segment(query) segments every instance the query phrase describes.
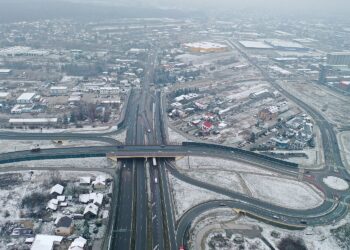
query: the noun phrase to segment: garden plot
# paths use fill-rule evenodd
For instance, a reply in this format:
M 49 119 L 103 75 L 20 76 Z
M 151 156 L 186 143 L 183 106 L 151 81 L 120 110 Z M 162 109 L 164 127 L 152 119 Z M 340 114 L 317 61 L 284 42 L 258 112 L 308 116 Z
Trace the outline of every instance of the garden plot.
M 259 175 L 253 174 L 241 174 L 251 192 L 254 197 L 259 199 L 276 205 L 293 209 L 308 209 L 316 207 L 322 204 L 323 200 L 320 194 L 313 189 L 309 186 L 301 182 L 293 180 L 280 178 L 276 177 Z
M 232 160 L 218 158 L 210 157 L 188 156 L 190 157 L 185 157 L 177 161 L 176 162 L 177 167 L 181 169 L 204 169 L 211 170 L 209 169 L 216 170 L 226 170 L 240 172 L 245 173 L 243 172 L 257 173 L 271 175 L 276 175 L 276 173 L 258 167 L 248 163 Z
M 199 204 L 210 200 L 229 199 L 229 197 L 212 192 L 192 185 L 182 181 L 176 178 L 170 174 L 168 174 L 175 210 L 175 216 L 178 220 L 186 211 L 195 206 Z

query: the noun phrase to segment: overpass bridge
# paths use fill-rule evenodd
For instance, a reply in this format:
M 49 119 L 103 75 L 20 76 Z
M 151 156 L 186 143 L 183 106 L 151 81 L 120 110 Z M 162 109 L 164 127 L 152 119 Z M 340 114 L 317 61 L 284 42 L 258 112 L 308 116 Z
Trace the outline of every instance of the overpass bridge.
M 185 142 L 181 145 L 129 145 L 107 146 L 79 147 L 43 149 L 39 152 L 34 153 L 29 150 L 25 151 L 20 151 L 0 154 L 0 164 L 7 163 L 24 161 L 48 159 L 82 158 L 87 157 L 109 157 L 112 159 L 116 159 L 120 158 L 124 159 L 129 158 L 149 158 L 153 157 L 158 158 L 173 158 L 191 156 L 203 156 L 220 157 L 240 160 L 268 167 L 269 168 L 281 169 L 296 172 L 298 171 L 298 164 L 288 162 L 278 159 L 237 148 L 212 144 L 188 142 Z

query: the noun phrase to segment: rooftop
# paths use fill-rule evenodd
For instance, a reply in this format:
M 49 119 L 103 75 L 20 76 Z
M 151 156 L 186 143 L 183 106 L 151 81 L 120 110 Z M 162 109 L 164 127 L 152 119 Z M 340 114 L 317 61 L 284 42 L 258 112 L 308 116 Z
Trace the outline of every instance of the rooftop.
M 37 234 L 31 247 L 31 250 L 52 250 L 54 245 L 61 242 L 63 238 L 62 236 L 49 235 Z

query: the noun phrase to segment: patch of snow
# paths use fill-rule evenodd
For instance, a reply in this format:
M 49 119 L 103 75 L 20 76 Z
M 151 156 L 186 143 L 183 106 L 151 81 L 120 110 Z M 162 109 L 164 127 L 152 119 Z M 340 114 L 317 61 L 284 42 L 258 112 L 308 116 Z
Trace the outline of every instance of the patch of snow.
M 262 234 L 272 246 L 276 249 L 278 249 L 277 246 L 282 239 L 289 236 L 303 239 L 307 248 L 311 250 L 344 250 L 344 248 L 340 247 L 337 242 L 335 236 L 331 233 L 331 229 L 337 228 L 349 222 L 350 218 L 350 215 L 346 215 L 348 216 L 339 222 L 333 225 L 327 225 L 312 227 L 308 227 L 304 230 L 300 231 L 296 230 L 289 230 L 276 227 L 269 224 L 264 223 L 249 217 L 242 217 L 237 220 L 237 223 L 248 223 L 258 225 L 262 230 Z M 281 235 L 277 238 L 270 236 L 273 231 Z
M 323 198 L 316 191 L 306 184 L 298 181 L 283 178 L 268 176 L 252 174 L 241 174 L 251 192 L 254 197 L 263 200 L 267 201 L 273 204 L 294 209 L 308 209 L 316 207 L 322 204 Z
M 40 145 L 38 146 L 43 149 L 52 148 L 76 147 L 87 146 L 105 146 L 110 145 L 110 144 L 103 142 L 96 141 L 76 140 L 70 141 L 72 140 L 62 140 L 62 144 L 59 144 L 51 140 L 34 140 L 36 141 L 28 140 L 0 140 L 0 153 L 4 153 L 18 151 L 30 150 L 32 146 L 36 145 Z
M 69 169 L 74 170 L 74 168 L 88 168 L 86 169 L 92 168 L 90 169 L 97 168 L 106 168 L 110 167 L 108 160 L 106 157 L 93 157 L 89 158 L 85 158 L 73 159 L 75 158 L 67 159 L 61 159 L 41 160 L 37 160 L 20 162 L 12 163 L 1 164 L 0 169 L 3 167 L 26 167 L 29 171 L 31 168 L 46 167 L 57 167 L 57 170 L 64 170 Z
M 186 211 L 195 206 L 199 204 L 210 200 L 229 199 L 229 197 L 212 192 L 192 185 L 182 181 L 176 178 L 172 175 L 168 174 L 169 181 L 173 198 L 175 210 L 175 216 L 178 220 Z
M 244 162 L 226 159 L 210 157 L 191 156 L 189 157 L 185 157 L 178 160 L 176 162 L 177 167 L 184 169 L 193 169 L 222 170 L 235 171 L 241 173 L 249 172 L 250 173 L 257 173 L 271 175 L 277 175 L 276 173 L 269 171 L 257 166 L 252 165 L 254 164 Z
M 180 144 L 185 141 L 192 141 L 188 139 L 179 133 L 168 127 L 168 130 L 169 142 L 172 143 Z
M 333 176 L 328 176 L 325 178 L 323 178 L 323 182 L 329 187 L 336 190 L 347 190 L 349 188 L 349 184 L 344 180 L 340 178 Z
M 246 193 L 241 182 L 241 178 L 240 178 L 239 174 L 233 172 L 223 171 L 204 170 L 198 171 L 199 170 L 195 171 L 187 171 L 186 174 L 187 175 L 195 179 L 206 182 L 211 184 L 216 185 L 229 190 L 241 193 Z

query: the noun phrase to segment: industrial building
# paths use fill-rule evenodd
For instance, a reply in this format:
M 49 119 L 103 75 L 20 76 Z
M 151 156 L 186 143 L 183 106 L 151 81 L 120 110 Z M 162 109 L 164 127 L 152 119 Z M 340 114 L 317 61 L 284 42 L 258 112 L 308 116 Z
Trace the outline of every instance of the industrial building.
M 229 46 L 222 44 L 210 42 L 197 42 L 195 43 L 185 43 L 184 46 L 186 48 L 192 52 L 199 53 L 222 52 L 227 51 Z
M 327 64 L 330 65 L 350 65 L 350 51 L 345 51 L 347 52 L 335 52 L 327 54 Z
M 17 99 L 17 103 L 20 104 L 28 104 L 33 103 L 34 98 L 36 94 L 34 93 L 24 93 L 20 95 Z
M 50 94 L 53 96 L 57 96 L 66 95 L 68 92 L 68 88 L 65 86 L 54 86 L 50 88 Z

